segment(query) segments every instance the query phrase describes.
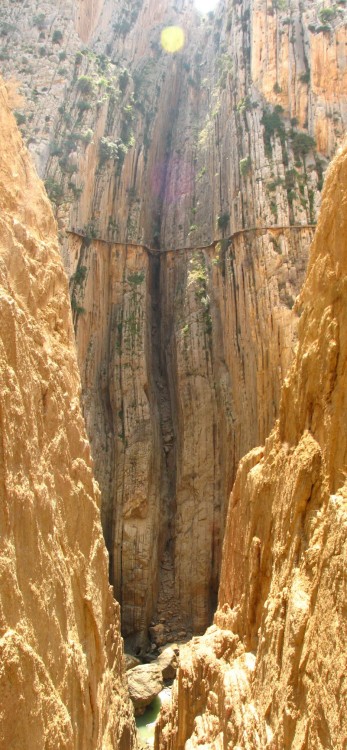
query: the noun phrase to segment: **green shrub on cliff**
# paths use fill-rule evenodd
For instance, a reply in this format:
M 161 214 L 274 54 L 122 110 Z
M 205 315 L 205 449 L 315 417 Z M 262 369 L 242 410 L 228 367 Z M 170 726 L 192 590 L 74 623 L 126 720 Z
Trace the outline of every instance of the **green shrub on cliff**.
M 53 44 L 56 44 L 60 43 L 63 38 L 63 34 L 61 30 L 56 30 L 53 32 L 52 39 Z
M 246 176 L 250 172 L 251 168 L 251 159 L 249 155 L 245 158 L 240 160 L 240 172 L 242 176 Z
M 319 10 L 318 15 L 318 17 L 320 21 L 324 24 L 329 23 L 336 17 L 337 12 L 335 7 L 323 7 Z
M 229 212 L 225 212 L 220 214 L 217 216 L 217 225 L 219 229 L 223 230 L 227 228 L 230 220 L 230 214 Z
M 307 133 L 303 132 L 291 132 L 291 139 L 293 151 L 297 161 L 301 157 L 307 155 L 311 150 L 315 148 L 316 144 L 315 139 Z
M 77 90 L 83 94 L 85 96 L 91 96 L 94 92 L 94 85 L 93 81 L 91 77 L 86 75 L 82 75 L 78 78 L 77 85 Z

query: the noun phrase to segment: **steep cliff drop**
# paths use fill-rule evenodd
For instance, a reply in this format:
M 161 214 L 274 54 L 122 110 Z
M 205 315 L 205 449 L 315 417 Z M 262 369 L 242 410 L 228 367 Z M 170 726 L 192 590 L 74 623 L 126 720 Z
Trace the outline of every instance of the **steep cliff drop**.
M 119 628 L 119 606 L 114 602 L 107 578 L 107 558 L 99 518 L 99 491 L 93 478 L 91 457 L 79 403 L 80 384 L 75 354 L 67 283 L 59 252 L 54 221 L 49 202 L 31 164 L 8 106 L 4 85 L 0 82 L 0 298 L 1 320 L 0 343 L 0 750 L 128 750 L 136 747 L 134 724 L 123 673 L 123 651 Z
M 327 176 L 318 229 L 311 251 L 308 275 L 300 299 L 299 343 L 294 363 L 282 389 L 280 417 L 264 448 L 254 449 L 241 461 L 230 501 L 224 547 L 218 606 L 213 625 L 202 638 L 195 638 L 181 652 L 181 662 L 171 707 L 162 713 L 156 736 L 157 750 L 192 750 L 199 747 L 220 750 L 228 748 L 287 750 L 335 750 L 346 746 L 347 679 L 345 661 L 347 638 L 346 614 L 347 603 L 345 579 L 347 542 L 346 432 L 347 340 L 347 147 L 333 161 Z

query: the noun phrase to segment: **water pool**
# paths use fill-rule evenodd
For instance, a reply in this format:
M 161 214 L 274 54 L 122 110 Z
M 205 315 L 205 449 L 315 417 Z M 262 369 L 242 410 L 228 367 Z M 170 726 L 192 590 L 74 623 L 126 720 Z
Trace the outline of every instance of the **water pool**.
M 170 700 L 171 694 L 171 687 L 165 687 L 146 709 L 143 715 L 136 717 L 136 722 L 138 737 L 148 748 L 153 747 L 154 741 L 155 724 L 162 705 Z

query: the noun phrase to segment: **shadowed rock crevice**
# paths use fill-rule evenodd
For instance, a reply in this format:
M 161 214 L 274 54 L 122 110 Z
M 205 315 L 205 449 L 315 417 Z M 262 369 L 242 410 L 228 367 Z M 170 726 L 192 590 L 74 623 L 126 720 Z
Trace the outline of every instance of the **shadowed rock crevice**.
M 279 259 L 273 257 L 270 238 L 262 234 L 254 240 L 251 251 L 242 234 L 229 245 L 152 255 L 140 246 L 107 244 L 94 239 L 82 255 L 86 271 L 79 301 L 84 310 L 77 318 L 76 337 L 82 378 L 85 415 L 95 463 L 95 471 L 102 493 L 102 520 L 110 556 L 111 581 L 122 607 L 122 627 L 129 646 L 146 650 L 150 627 L 161 625 L 150 635 L 154 641 L 174 640 L 181 634 L 202 632 L 211 622 L 219 579 L 220 557 L 227 499 L 239 457 L 264 434 L 277 409 L 280 371 L 285 371 L 295 339 L 295 317 L 290 309 L 278 303 L 278 285 L 287 266 L 297 270 L 301 279 L 307 237 L 301 244 L 301 232 L 297 243 Z
M 170 559 L 174 564 L 174 531 L 176 480 L 176 442 L 177 438 L 173 415 L 177 410 L 176 405 L 172 403 L 173 394 L 169 384 L 173 374 L 168 372 L 168 364 L 167 349 L 168 341 L 166 328 L 165 303 L 165 288 L 160 257 L 152 257 L 149 261 L 149 285 L 151 304 L 150 311 L 151 315 L 149 323 L 151 335 L 151 352 L 150 361 L 153 385 L 157 407 L 156 412 L 158 416 L 161 450 L 161 466 L 159 491 L 161 508 L 159 551 L 162 558 Z
M 150 632 L 151 639 L 157 646 L 179 637 L 185 637 L 188 629 L 191 625 L 188 612 L 182 609 L 175 573 L 176 559 L 176 527 L 177 457 L 179 434 L 177 393 L 177 366 L 175 350 L 174 312 L 170 304 L 171 291 L 166 258 L 161 256 L 149 258 L 149 285 L 151 305 L 151 317 L 149 322 L 151 337 L 150 358 L 151 374 L 156 404 L 156 410 L 160 439 L 160 474 L 158 486 L 158 493 L 160 497 L 159 556 L 158 562 L 159 576 L 159 586 L 157 603 Z

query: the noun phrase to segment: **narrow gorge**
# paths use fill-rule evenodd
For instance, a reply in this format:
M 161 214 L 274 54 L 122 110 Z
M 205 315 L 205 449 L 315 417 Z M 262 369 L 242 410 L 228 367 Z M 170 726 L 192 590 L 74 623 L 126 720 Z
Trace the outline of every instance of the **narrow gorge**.
M 307 356 L 303 343 L 309 281 L 302 292 L 312 240 L 318 267 L 323 250 L 315 236 L 326 170 L 345 136 L 347 117 L 347 26 L 344 0 L 330 6 L 315 0 L 222 0 L 202 9 L 192 0 L 43 0 L 3 0 L 0 15 L 0 63 L 11 107 L 50 200 L 56 222 L 60 251 L 68 281 L 81 391 L 81 404 L 100 496 L 101 523 L 109 559 L 109 579 L 120 607 L 121 631 L 127 650 L 145 660 L 167 643 L 193 641 L 184 648 L 171 708 L 163 710 L 156 736 L 157 749 L 228 748 L 338 748 L 344 721 L 335 729 L 304 727 L 298 740 L 298 716 L 311 716 L 311 708 L 298 703 L 299 687 L 264 665 L 272 647 L 283 655 L 276 660 L 290 675 L 291 645 L 272 629 L 285 631 L 294 573 L 300 562 L 300 551 L 289 552 L 298 535 L 309 549 L 309 532 L 281 522 L 298 471 L 299 495 L 316 469 L 326 448 L 319 425 L 312 421 L 318 394 L 300 412 L 310 436 L 288 435 L 283 424 L 295 419 L 295 406 L 307 384 L 293 385 Z M 116 729 L 112 746 L 125 750 L 136 742 L 127 702 L 124 736 Z M 309 591 L 298 578 L 296 599 L 307 612 Z M 117 680 L 125 686 L 117 621 Z M 319 362 L 328 334 L 314 344 L 319 372 L 326 372 Z M 327 355 L 331 374 L 338 367 L 332 344 Z M 107 747 L 99 732 L 97 741 L 70 747 Z M 281 699 L 271 694 L 271 679 L 280 681 Z M 333 249 L 336 234 L 326 231 L 326 242 Z M 287 500 L 278 500 L 282 474 Z M 326 217 L 332 215 L 333 197 L 326 199 Z M 322 292 L 321 311 L 323 321 L 328 303 Z M 337 471 L 344 472 L 341 448 Z M 287 546 L 292 568 L 285 563 Z M 316 708 L 328 716 L 327 706 Z

